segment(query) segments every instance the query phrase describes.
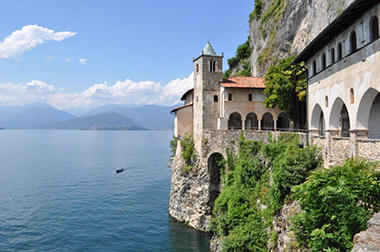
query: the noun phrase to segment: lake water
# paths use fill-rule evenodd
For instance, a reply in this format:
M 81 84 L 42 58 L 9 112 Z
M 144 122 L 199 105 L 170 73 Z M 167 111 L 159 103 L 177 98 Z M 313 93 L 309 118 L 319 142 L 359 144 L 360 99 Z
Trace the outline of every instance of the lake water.
M 71 131 L 25 130 L 0 130 L 0 251 L 185 251 L 209 251 L 209 235 L 189 228 L 171 219 L 168 214 L 171 171 L 167 166 L 170 153 L 168 146 L 173 132 L 138 131 Z M 121 167 L 125 168 L 124 172 L 116 175 L 115 170 Z

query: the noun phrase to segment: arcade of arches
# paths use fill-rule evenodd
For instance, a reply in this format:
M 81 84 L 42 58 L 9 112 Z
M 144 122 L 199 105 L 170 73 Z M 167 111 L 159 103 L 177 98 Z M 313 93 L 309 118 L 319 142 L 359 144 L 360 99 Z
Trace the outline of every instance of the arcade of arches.
M 336 136 L 345 137 L 350 137 L 350 132 L 363 132 L 365 133 L 359 136 L 365 136 L 371 139 L 380 139 L 380 93 L 376 90 L 370 87 L 364 94 L 359 103 L 358 108 L 349 110 L 344 101 L 340 98 L 336 99 L 330 109 L 327 105 L 324 111 L 319 104 L 315 104 L 311 117 L 310 126 L 310 131 L 321 136 L 325 136 L 326 130 Z
M 248 113 L 244 118 L 239 112 L 234 112 L 229 116 L 228 125 L 228 129 L 259 130 L 274 131 L 272 130 L 286 131 L 290 131 L 291 127 L 290 121 L 286 113 L 282 112 L 278 115 L 274 115 L 269 112 L 264 113 L 260 118 L 256 113 L 252 112 Z

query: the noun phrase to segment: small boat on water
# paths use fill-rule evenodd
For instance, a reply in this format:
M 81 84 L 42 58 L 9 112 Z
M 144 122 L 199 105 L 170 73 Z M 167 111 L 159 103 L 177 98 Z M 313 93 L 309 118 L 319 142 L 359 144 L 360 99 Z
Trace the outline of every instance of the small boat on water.
M 123 172 L 124 170 L 122 167 L 121 169 L 117 169 L 116 172 L 116 174 Z

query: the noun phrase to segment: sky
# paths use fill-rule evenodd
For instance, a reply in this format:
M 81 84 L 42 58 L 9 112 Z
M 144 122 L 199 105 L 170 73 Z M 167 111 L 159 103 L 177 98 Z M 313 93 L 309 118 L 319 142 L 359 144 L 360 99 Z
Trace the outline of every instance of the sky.
M 44 102 L 61 109 L 78 108 L 88 109 L 108 104 L 142 105 L 151 104 L 171 106 L 178 103 L 181 94 L 193 86 L 193 58 L 199 56 L 208 39 L 218 54 L 224 53 L 224 69 L 228 68 L 227 59 L 234 56 L 237 46 L 245 42 L 249 34 L 249 14 L 253 11 L 254 0 L 229 1 L 225 0 L 160 0 L 20 0 L 2 1 L 2 15 L 0 15 L 0 106 L 23 105 L 35 102 Z

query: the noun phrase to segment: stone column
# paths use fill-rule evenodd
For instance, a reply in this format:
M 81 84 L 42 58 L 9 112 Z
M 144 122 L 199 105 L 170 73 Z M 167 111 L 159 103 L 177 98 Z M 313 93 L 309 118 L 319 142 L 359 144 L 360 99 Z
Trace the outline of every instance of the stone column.
M 274 130 L 277 131 L 277 120 L 275 119 L 273 119 L 274 123 Z
M 246 120 L 242 119 L 242 130 L 245 130 L 245 121 Z
M 369 130 L 367 129 L 350 129 L 350 155 L 351 157 L 355 157 L 359 155 L 358 144 L 357 138 L 368 138 L 368 134 Z
M 261 120 L 258 120 L 258 129 L 260 132 L 261 128 Z
M 338 137 L 339 135 L 339 130 L 337 129 L 329 129 L 325 131 L 325 167 L 326 165 L 328 166 L 333 160 L 331 160 L 331 144 L 333 140 L 334 137 Z
M 309 130 L 309 139 L 308 139 L 311 146 L 314 145 L 314 136 L 318 136 L 319 134 L 319 130 L 314 128 L 310 129 Z

